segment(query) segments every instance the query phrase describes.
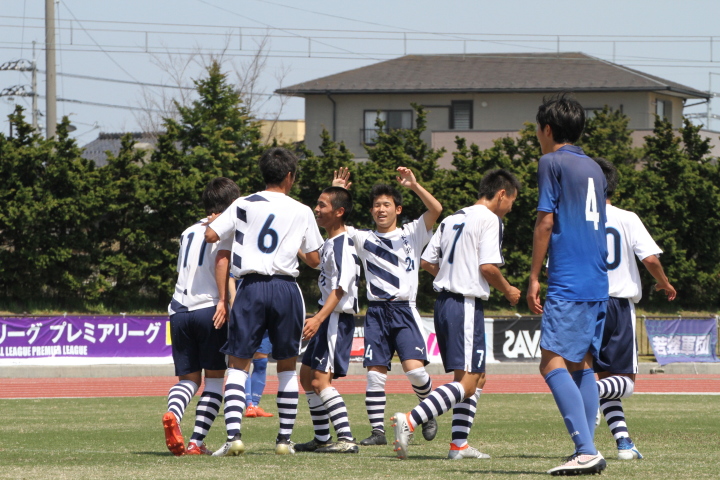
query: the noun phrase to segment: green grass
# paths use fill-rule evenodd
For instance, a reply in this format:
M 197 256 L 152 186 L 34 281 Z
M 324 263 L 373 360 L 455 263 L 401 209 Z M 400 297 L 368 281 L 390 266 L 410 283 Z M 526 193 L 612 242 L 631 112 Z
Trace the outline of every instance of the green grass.
M 559 464 L 573 449 L 551 395 L 483 395 L 469 442 L 493 457 L 489 460 L 445 461 L 450 435 L 450 414 L 440 417 L 438 438 L 433 442 L 424 442 L 420 434 L 410 450 L 410 459 L 404 462 L 394 458 L 391 447 L 363 447 L 358 455 L 297 454 L 291 457 L 277 457 L 273 452 L 278 418 L 243 420 L 243 437 L 247 450 L 245 456 L 225 458 L 201 457 L 173 457 L 165 448 L 160 419 L 165 410 L 165 399 L 160 397 L 91 399 L 0 400 L 0 478 L 25 479 L 174 479 L 211 478 L 272 479 L 370 479 L 391 478 L 448 479 L 469 474 L 489 479 L 528 478 L 549 478 L 543 472 Z M 604 422 L 599 427 L 596 436 L 597 447 L 609 458 L 604 478 L 633 479 L 664 478 L 718 478 L 720 434 L 720 396 L 638 395 L 625 401 L 633 437 L 646 458 L 642 461 L 624 462 L 614 460 L 615 444 Z M 354 433 L 360 440 L 369 433 L 362 395 L 346 395 Z M 293 441 L 302 442 L 312 439 L 312 427 L 306 405 L 302 401 Z M 410 409 L 415 403 L 413 395 L 388 395 L 387 419 L 394 411 Z M 209 447 L 219 447 L 224 440 L 224 422 L 221 414 L 208 438 Z M 189 437 L 194 419 L 194 401 L 183 420 L 184 436 Z M 274 397 L 269 395 L 262 400 L 267 410 L 274 411 Z

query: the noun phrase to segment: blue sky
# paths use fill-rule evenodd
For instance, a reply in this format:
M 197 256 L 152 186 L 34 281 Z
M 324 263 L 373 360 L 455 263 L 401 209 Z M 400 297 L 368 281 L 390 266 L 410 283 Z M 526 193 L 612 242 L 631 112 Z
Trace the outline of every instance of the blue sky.
M 55 5 L 58 30 L 57 65 L 60 73 L 134 82 L 171 85 L 174 77 L 158 65 L 173 59 L 178 66 L 193 52 L 201 51 L 205 59 L 225 51 L 226 68 L 242 70 L 254 58 L 258 42 L 266 41 L 267 61 L 254 87 L 258 117 L 304 118 L 302 99 L 281 100 L 270 94 L 281 85 L 285 86 L 412 53 L 465 53 L 580 51 L 702 90 L 708 90 L 712 72 L 713 91 L 720 92 L 720 1 L 673 2 L 664 0 L 608 1 L 508 1 L 504 2 L 401 0 L 332 1 L 250 0 L 127 0 L 121 1 L 61 0 Z M 147 104 L 143 97 L 175 96 L 180 90 L 62 76 L 58 76 L 58 97 L 87 103 L 58 103 L 58 114 L 69 116 L 78 129 L 74 134 L 82 146 L 96 137 L 98 132 L 139 131 L 143 113 L 133 110 L 90 105 L 96 103 L 136 108 Z M 44 3 L 40 0 L 0 0 L 0 62 L 32 57 L 32 40 L 37 42 L 38 67 L 44 71 Z M 3 96 L 0 100 L 0 130 L 8 132 L 7 116 L 16 102 L 29 108 L 30 98 L 15 97 L 12 102 Z M 0 72 L 0 89 L 30 83 L 30 73 Z M 202 61 L 194 61 L 184 71 L 185 83 L 202 75 Z M 44 96 L 45 78 L 38 74 L 38 92 Z M 705 112 L 705 106 L 686 109 L 686 113 Z M 712 129 L 720 131 L 720 120 L 713 120 Z M 715 100 L 714 106 L 720 114 L 720 101 Z M 45 110 L 42 98 L 38 109 Z

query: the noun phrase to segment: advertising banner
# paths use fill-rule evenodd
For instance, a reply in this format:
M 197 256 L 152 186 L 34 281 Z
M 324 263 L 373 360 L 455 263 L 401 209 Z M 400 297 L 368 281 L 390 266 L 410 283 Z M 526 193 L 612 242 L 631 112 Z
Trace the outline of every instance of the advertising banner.
M 705 319 L 645 320 L 646 331 L 656 359 L 660 365 L 676 362 L 717 362 L 716 349 L 718 338 L 717 322 L 716 318 Z
M 146 317 L 118 316 L 61 316 L 57 317 L 0 317 L 0 365 L 63 365 L 172 363 L 168 316 Z

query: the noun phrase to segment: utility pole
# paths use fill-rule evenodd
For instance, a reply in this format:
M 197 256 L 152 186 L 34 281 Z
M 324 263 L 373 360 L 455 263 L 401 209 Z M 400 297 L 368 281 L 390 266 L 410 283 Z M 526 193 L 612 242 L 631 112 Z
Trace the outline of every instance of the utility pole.
M 38 109 L 37 102 L 38 98 L 37 81 L 37 65 L 35 53 L 35 40 L 31 43 L 33 44 L 31 66 L 32 69 L 31 74 L 31 86 L 33 94 L 32 99 L 32 124 L 34 132 L 38 132 Z
M 55 43 L 55 28 L 54 19 L 55 15 L 54 0 L 45 0 L 45 18 L 46 48 L 46 138 L 50 139 L 56 135 L 57 114 L 56 103 L 56 76 Z

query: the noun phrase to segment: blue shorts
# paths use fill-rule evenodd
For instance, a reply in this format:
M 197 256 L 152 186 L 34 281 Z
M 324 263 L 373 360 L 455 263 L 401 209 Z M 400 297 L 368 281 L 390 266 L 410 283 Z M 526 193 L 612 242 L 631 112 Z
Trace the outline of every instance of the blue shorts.
M 309 342 L 302 359 L 302 364 L 307 365 L 312 369 L 324 372 L 333 372 L 333 378 L 345 377 L 347 374 L 355 327 L 354 315 L 345 313 L 332 312 L 328 318 L 322 323 L 317 333 Z
M 474 373 L 485 373 L 485 355 L 486 347 L 483 306 L 481 300 L 474 297 L 465 297 L 460 294 L 444 291 L 439 294 L 435 302 L 434 319 L 436 337 L 442 360 L 446 372 L 457 370 Z
M 377 366 L 384 366 L 390 369 L 393 355 L 396 351 L 401 361 L 412 359 L 422 360 L 427 365 L 426 346 L 423 334 L 422 321 L 415 307 L 404 301 L 374 301 L 370 303 L 366 314 L 364 331 L 365 335 L 364 341 L 365 345 L 364 367 Z
M 638 370 L 635 309 L 633 302 L 628 299 L 610 297 L 607 306 L 607 313 L 599 356 L 594 361 L 594 368 L 596 372 L 604 372 L 630 374 L 636 374 Z
M 299 287 L 292 276 L 268 276 L 256 274 L 243 275 L 231 312 L 227 340 L 221 351 L 226 354 L 243 359 L 251 359 L 260 348 L 264 334 L 267 330 L 272 347 L 272 355 L 278 361 L 298 356 L 305 314 L 304 302 Z
M 600 349 L 606 312 L 606 301 L 588 302 L 572 301 L 554 298 L 546 298 L 541 325 L 541 335 L 540 348 L 554 352 L 570 362 L 580 363 L 584 358 L 589 351 L 596 359 Z
M 272 344 L 269 338 L 269 333 L 266 331 L 263 336 L 262 339 L 260 346 L 257 351 L 257 353 L 268 355 L 272 352 Z
M 214 328 L 213 319 L 216 310 L 215 306 L 197 310 L 179 312 L 170 316 L 170 330 L 172 346 L 172 353 L 175 366 L 175 375 L 180 376 L 203 370 L 223 370 L 227 368 L 224 354 L 220 351 L 227 338 L 228 329 L 225 325 L 219 329 Z

